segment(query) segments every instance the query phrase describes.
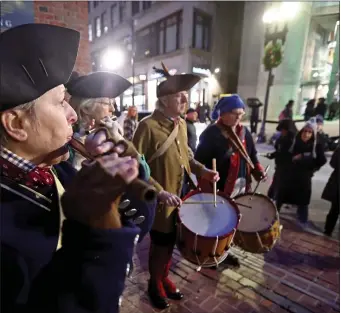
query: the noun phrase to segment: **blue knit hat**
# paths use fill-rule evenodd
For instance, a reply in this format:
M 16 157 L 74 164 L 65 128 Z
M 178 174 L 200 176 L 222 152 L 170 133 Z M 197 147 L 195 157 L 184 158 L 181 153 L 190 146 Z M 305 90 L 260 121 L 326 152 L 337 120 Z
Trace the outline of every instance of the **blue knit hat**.
M 224 113 L 230 112 L 235 109 L 244 109 L 245 111 L 245 105 L 241 98 L 236 94 L 233 95 L 221 98 L 216 105 L 213 110 L 212 115 L 211 115 L 213 120 L 215 120 Z

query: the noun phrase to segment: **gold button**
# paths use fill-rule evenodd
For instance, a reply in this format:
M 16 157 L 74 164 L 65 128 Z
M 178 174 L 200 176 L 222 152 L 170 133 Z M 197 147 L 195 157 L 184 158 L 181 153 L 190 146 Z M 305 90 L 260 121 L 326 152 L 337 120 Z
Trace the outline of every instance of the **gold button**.
M 177 144 L 180 144 L 180 142 L 181 141 L 177 140 Z

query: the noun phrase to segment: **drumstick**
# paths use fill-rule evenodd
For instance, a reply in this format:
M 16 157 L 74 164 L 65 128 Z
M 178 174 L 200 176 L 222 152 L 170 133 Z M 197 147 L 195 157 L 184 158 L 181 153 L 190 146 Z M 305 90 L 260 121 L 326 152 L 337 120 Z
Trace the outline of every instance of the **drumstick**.
M 212 201 L 186 201 L 182 203 L 182 205 L 189 204 L 214 204 L 214 202 Z M 252 207 L 251 206 L 236 202 L 235 200 L 234 203 L 238 206 L 246 207 L 247 208 L 252 209 Z M 220 204 L 224 204 L 226 202 L 222 201 L 217 201 L 216 203 Z
M 258 181 L 258 182 L 255 189 L 250 198 L 251 201 L 256 192 L 261 182 L 262 181 Z M 265 168 L 264 173 L 265 175 L 268 171 L 270 167 L 270 165 L 269 165 Z
M 217 207 L 217 182 L 214 182 L 213 185 L 214 201 L 214 206 Z M 216 171 L 216 160 L 214 157 L 212 160 L 212 170 L 215 171 Z
M 185 205 L 183 204 L 218 204 L 216 203 L 220 204 L 224 204 L 226 202 L 222 201 L 214 201 L 216 202 L 212 201 L 185 201 L 181 204 Z M 216 208 L 216 205 L 215 206 Z

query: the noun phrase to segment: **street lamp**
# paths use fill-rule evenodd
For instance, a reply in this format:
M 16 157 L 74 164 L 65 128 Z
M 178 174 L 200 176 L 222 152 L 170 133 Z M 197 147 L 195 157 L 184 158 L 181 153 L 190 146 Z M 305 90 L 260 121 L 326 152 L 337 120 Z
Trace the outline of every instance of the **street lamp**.
M 101 64 L 104 69 L 112 71 L 117 69 L 123 65 L 124 63 L 124 55 L 122 51 L 117 49 L 113 49 L 115 50 L 109 50 L 104 53 L 102 57 L 102 61 Z
M 263 21 L 265 25 L 265 50 L 263 62 L 266 71 L 268 71 L 268 77 L 264 105 L 262 125 L 258 137 L 258 142 L 262 143 L 266 142 L 265 126 L 266 124 L 268 104 L 270 91 L 274 78 L 272 71 L 282 63 L 282 48 L 284 44 L 288 30 L 288 22 L 295 17 L 299 9 L 299 2 L 283 2 L 278 6 L 268 9 L 263 16 Z

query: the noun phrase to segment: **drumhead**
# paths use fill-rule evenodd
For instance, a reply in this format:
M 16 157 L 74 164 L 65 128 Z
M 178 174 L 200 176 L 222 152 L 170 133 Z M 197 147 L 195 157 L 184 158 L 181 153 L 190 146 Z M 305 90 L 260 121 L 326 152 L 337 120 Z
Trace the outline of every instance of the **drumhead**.
M 242 216 L 240 222 L 238 226 L 238 230 L 246 232 L 257 232 L 268 229 L 271 224 L 276 218 L 276 209 L 274 205 L 267 197 L 255 194 L 250 201 L 251 194 L 245 194 L 235 198 L 237 205 Z M 238 203 L 244 204 L 252 207 L 250 208 L 238 205 Z
M 179 215 L 182 222 L 186 227 L 194 233 L 204 236 L 209 237 L 223 236 L 231 232 L 238 225 L 238 216 L 235 207 L 226 199 L 217 195 L 217 201 L 224 201 L 224 203 L 218 203 L 216 208 L 212 202 L 212 204 L 198 203 L 200 204 L 185 204 L 186 202 L 203 201 L 212 201 L 213 203 L 214 198 L 213 194 L 209 193 L 198 193 L 187 198 L 183 203 L 179 210 Z

